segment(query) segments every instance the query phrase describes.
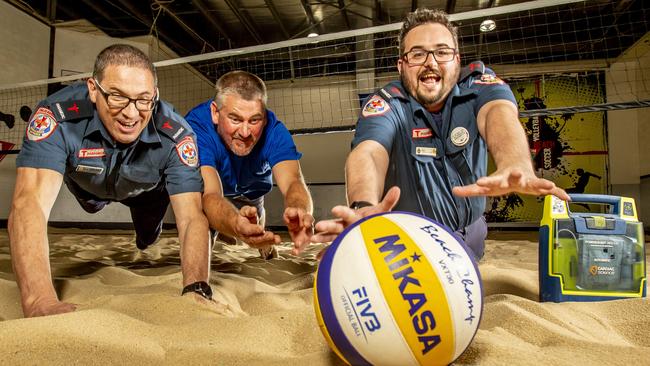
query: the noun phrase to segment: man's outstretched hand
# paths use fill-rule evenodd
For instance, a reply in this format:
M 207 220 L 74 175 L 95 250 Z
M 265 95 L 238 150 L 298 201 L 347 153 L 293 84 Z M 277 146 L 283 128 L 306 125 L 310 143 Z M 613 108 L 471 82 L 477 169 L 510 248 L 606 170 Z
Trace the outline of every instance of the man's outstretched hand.
M 284 212 L 283 218 L 288 230 L 290 236 L 294 245 L 294 249 L 292 250 L 292 254 L 296 255 L 300 254 L 309 243 L 311 238 L 314 234 L 314 217 L 303 209 L 301 208 L 287 207 Z
M 563 200 L 570 200 L 569 195 L 562 189 L 549 180 L 537 177 L 532 171 L 516 168 L 508 168 L 499 170 L 488 176 L 479 178 L 474 184 L 452 188 L 452 193 L 458 196 L 464 197 L 473 196 L 499 196 L 506 195 L 510 193 L 519 193 L 531 195 L 553 195 Z
M 265 231 L 263 227 L 258 224 L 257 209 L 251 206 L 243 206 L 240 210 L 235 226 L 235 235 L 250 246 L 255 248 L 262 249 L 267 248 L 272 245 L 280 243 L 280 237 L 272 232 L 270 231 Z
M 400 195 L 400 189 L 395 186 L 387 191 L 382 201 L 375 205 L 361 208 L 356 211 L 346 206 L 339 205 L 332 208 L 332 213 L 337 219 L 323 220 L 318 222 L 315 226 L 316 234 L 311 237 L 311 242 L 329 242 L 333 240 L 347 227 L 362 218 L 375 214 L 391 211 L 398 202 Z

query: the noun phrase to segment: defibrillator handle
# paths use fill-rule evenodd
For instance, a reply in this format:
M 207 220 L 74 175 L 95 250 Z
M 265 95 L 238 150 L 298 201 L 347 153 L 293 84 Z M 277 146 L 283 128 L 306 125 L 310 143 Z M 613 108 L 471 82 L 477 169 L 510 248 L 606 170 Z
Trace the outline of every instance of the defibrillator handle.
M 620 210 L 621 198 L 620 196 L 616 196 L 597 194 L 590 194 L 570 193 L 571 203 L 588 203 L 603 204 L 612 205 L 610 213 L 618 213 Z

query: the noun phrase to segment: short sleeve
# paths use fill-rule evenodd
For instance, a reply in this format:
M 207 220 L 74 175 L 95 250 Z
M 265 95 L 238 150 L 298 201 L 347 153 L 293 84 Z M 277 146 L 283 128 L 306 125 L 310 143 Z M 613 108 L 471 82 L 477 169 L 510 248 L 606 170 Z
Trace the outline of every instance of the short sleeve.
M 390 155 L 396 132 L 396 127 L 397 111 L 394 110 L 394 105 L 387 102 L 381 97 L 377 95 L 373 95 L 364 105 L 356 125 L 356 129 L 352 143 L 352 148 L 354 148 L 362 142 L 368 140 L 372 140 L 381 144 Z
M 287 128 L 281 123 L 278 122 L 273 128 L 272 132 L 269 137 L 270 137 L 268 152 L 268 161 L 271 167 L 275 166 L 279 162 L 290 160 L 299 160 L 302 156 L 302 154 L 298 152 L 291 135 Z
M 66 166 L 67 156 L 66 146 L 62 127 L 56 120 L 50 109 L 46 107 L 39 107 L 31 118 L 26 130 L 21 150 L 17 158 L 16 167 L 44 168 L 54 170 L 64 175 Z
M 497 77 L 495 73 L 490 69 L 486 69 L 482 75 L 472 80 L 471 88 L 477 91 L 478 99 L 477 97 L 476 112 L 484 105 L 493 100 L 501 100 L 501 99 L 510 101 L 517 107 L 517 102 L 511 89 L 504 81 Z
M 199 167 L 198 158 L 198 153 L 195 141 L 195 136 L 191 134 L 180 139 L 170 153 L 168 159 L 164 172 L 167 190 L 170 195 L 189 192 L 203 192 L 203 183 Z
M 211 166 L 217 168 L 217 142 L 218 136 L 215 130 L 210 111 L 210 100 L 194 108 L 187 114 L 185 118 L 189 125 L 190 125 L 196 136 L 196 140 L 199 156 L 200 166 Z

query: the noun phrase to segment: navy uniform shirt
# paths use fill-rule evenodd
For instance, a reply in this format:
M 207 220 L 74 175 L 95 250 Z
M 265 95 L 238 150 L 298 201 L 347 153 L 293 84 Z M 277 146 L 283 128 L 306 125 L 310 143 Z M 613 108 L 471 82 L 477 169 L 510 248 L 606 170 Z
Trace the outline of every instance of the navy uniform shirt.
M 116 144 L 103 125 L 89 97 L 86 83 L 76 83 L 53 94 L 39 104 L 28 125 L 22 148 L 16 162 L 17 167 L 46 168 L 62 173 L 66 182 L 71 181 L 83 190 L 102 200 L 119 201 L 153 189 L 161 183 L 165 184 L 168 193 L 172 195 L 187 192 L 201 192 L 203 184 L 198 165 L 198 155 L 192 130 L 182 117 L 175 113 L 171 104 L 160 101 L 153 112 L 153 116 L 136 141 L 126 146 Z
M 509 87 L 479 61 L 472 64 L 462 70 L 459 83 L 453 88 L 446 101 L 441 113 L 430 113 L 405 91 L 400 82 L 392 82 L 369 97 L 358 120 L 355 135 L 352 144 L 353 148 L 365 140 L 373 140 L 381 144 L 389 154 L 389 163 L 385 184 L 385 191 L 395 185 L 401 187 L 401 197 L 395 209 L 422 214 L 446 225 L 454 230 L 459 230 L 469 225 L 481 216 L 485 209 L 485 197 L 462 198 L 452 195 L 452 187 L 472 184 L 487 173 L 487 148 L 484 140 L 479 133 L 476 118 L 481 107 L 492 100 L 504 99 L 516 104 L 514 96 Z

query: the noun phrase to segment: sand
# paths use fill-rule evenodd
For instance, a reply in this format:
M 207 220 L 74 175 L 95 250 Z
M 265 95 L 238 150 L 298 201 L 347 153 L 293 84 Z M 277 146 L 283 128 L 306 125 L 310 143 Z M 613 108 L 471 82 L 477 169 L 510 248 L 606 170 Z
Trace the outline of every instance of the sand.
M 279 247 L 280 258 L 266 262 L 258 258 L 257 251 L 243 246 L 217 245 L 213 253 L 211 284 L 223 307 L 209 306 L 179 294 L 181 285 L 179 245 L 172 232 L 166 233 L 156 245 L 143 252 L 136 251 L 131 233 L 108 231 L 86 234 L 78 230 L 52 230 L 50 234 L 52 266 L 57 290 L 64 301 L 80 304 L 75 313 L 23 320 L 17 287 L 13 278 L 6 231 L 0 231 L 0 364 L 124 364 L 301 365 L 344 365 L 329 349 L 318 328 L 313 309 L 312 288 L 317 263 L 315 256 L 323 245 L 314 245 L 298 258 L 290 254 L 290 242 Z M 482 322 L 472 344 L 455 365 L 650 365 L 650 301 L 644 298 L 590 303 L 538 303 L 537 246 L 535 233 L 490 234 L 485 257 L 480 264 L 485 296 Z

